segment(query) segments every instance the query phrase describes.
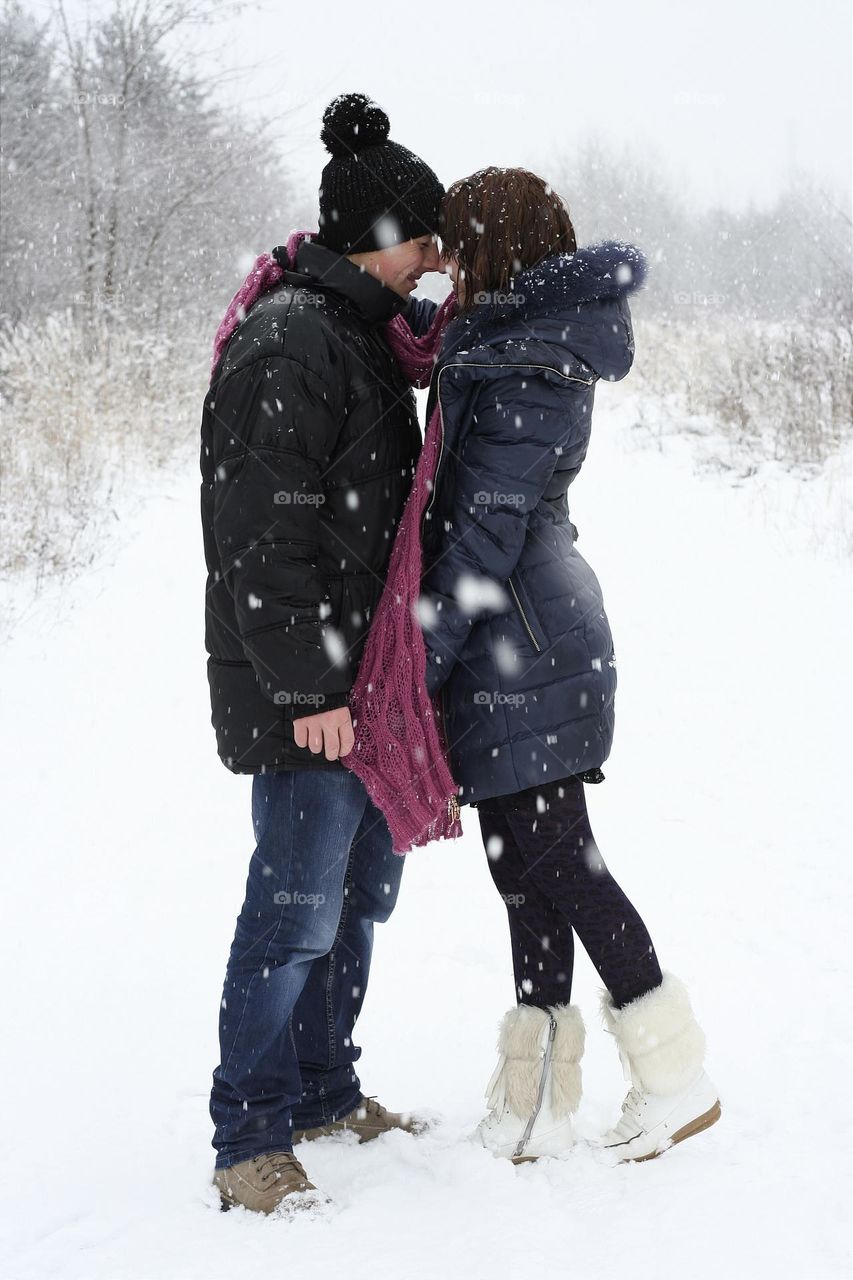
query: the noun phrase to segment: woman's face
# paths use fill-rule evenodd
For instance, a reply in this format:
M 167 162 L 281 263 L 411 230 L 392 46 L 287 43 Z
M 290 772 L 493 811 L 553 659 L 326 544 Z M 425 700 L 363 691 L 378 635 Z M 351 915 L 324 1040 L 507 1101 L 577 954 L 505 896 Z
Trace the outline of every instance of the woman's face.
M 459 267 L 458 259 L 454 256 L 445 259 L 441 259 L 439 270 L 444 273 L 449 275 L 454 288 L 458 295 L 460 271 L 464 280 L 464 271 Z

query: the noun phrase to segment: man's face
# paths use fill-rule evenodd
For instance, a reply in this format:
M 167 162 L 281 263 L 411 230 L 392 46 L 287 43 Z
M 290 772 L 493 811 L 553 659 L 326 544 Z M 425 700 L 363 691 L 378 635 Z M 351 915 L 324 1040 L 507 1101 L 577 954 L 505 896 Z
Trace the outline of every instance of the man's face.
M 439 259 L 436 237 L 432 235 L 425 235 L 382 250 L 348 256 L 352 262 L 368 271 L 389 288 L 404 298 L 408 299 L 422 275 L 428 271 L 438 271 Z

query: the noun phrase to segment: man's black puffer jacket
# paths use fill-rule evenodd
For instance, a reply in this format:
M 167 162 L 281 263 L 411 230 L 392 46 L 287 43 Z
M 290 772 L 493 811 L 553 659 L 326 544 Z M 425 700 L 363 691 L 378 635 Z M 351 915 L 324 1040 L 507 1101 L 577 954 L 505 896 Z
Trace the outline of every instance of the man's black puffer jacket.
M 412 481 L 421 442 L 413 394 L 384 340 L 383 327 L 406 301 L 339 255 L 314 243 L 301 243 L 292 272 L 253 305 L 222 354 L 204 405 L 201 432 L 201 510 L 207 571 L 206 642 L 212 715 L 220 757 L 229 769 L 239 774 L 299 767 L 344 768 L 294 744 L 292 719 L 343 706 L 356 674 L 372 612 L 384 585 L 392 543 Z

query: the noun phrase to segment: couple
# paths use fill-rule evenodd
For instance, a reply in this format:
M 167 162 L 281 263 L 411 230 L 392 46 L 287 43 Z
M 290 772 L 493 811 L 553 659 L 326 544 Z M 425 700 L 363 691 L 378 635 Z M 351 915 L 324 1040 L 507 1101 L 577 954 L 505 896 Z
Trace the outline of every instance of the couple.
M 518 1162 L 567 1152 L 580 1099 L 584 1022 L 570 996 L 575 931 L 603 979 L 602 1014 L 632 1085 L 618 1123 L 601 1141 L 620 1159 L 643 1160 L 712 1124 L 721 1114 L 717 1093 L 703 1069 L 705 1041 L 682 982 L 660 968 L 649 933 L 601 859 L 589 826 L 583 784 L 601 782 L 614 728 L 615 660 L 598 578 L 576 549 L 566 494 L 588 451 L 595 382 L 625 377 L 634 357 L 627 295 L 645 279 L 644 256 L 629 245 L 606 243 L 578 250 L 567 210 L 545 182 L 524 170 L 485 169 L 445 190 L 428 164 L 389 137 L 388 117 L 365 96 L 351 93 L 330 103 L 321 135 L 332 157 L 321 175 L 319 233 L 301 234 L 256 262 L 220 326 L 202 424 L 202 517 L 207 567 L 206 636 L 212 715 L 221 759 L 232 772 L 252 774 L 253 852 L 219 1008 L 220 1062 L 213 1074 L 214 1178 L 223 1206 L 289 1212 L 319 1197 L 294 1151 L 295 1144 L 349 1129 L 363 1142 L 395 1128 L 416 1134 L 423 1124 L 362 1094 L 353 1031 L 367 987 L 374 926 L 393 911 L 404 861 L 389 828 L 391 805 L 378 807 L 355 770 L 361 725 L 350 709 L 372 622 L 378 622 L 392 551 L 422 453 L 435 442 L 436 460 L 420 530 L 423 570 L 417 614 L 421 690 L 432 702 L 458 799 L 477 808 L 489 869 L 508 912 L 516 1001 L 499 1024 L 499 1062 L 487 1089 L 488 1111 L 473 1136 L 493 1155 Z M 410 297 L 425 271 L 447 271 L 454 290 L 443 306 Z M 422 441 L 411 383 L 430 386 L 427 417 L 441 432 Z M 394 655 L 375 627 L 369 642 L 402 670 L 412 655 Z M 458 834 L 458 806 L 439 834 Z

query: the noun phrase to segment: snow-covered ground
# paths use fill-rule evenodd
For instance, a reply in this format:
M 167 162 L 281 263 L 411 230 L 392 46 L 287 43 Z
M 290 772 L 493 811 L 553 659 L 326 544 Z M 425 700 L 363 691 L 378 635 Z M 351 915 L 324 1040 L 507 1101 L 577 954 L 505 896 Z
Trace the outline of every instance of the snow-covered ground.
M 514 997 L 505 916 L 489 877 L 473 811 L 463 810 L 464 839 L 410 854 L 397 913 L 378 933 L 370 990 L 359 1030 L 363 1087 L 389 1105 L 438 1111 L 441 1125 L 418 1141 L 394 1134 L 363 1148 L 329 1140 L 303 1153 L 310 1176 L 335 1199 L 333 1211 L 290 1223 L 219 1211 L 209 1185 L 213 1155 L 207 1105 L 222 976 L 251 851 L 250 780 L 231 777 L 218 761 L 209 716 L 203 646 L 203 579 L 195 460 L 149 484 L 113 552 L 64 592 L 44 595 L 2 649 L 2 776 L 6 891 L 2 897 L 4 1089 L 1 1206 L 6 1225 L 2 1280 L 230 1280 L 239 1275 L 358 1280 L 570 1276 L 577 1280 L 820 1279 L 850 1275 L 850 834 L 851 574 L 834 534 L 850 458 L 829 485 L 769 472 L 738 487 L 693 469 L 689 441 L 665 438 L 662 453 L 637 429 L 629 391 L 603 387 L 585 471 L 570 494 L 582 550 L 602 579 L 619 662 L 616 741 L 603 786 L 586 788 L 594 829 L 605 858 L 650 925 L 662 962 L 687 981 L 710 1044 L 708 1065 L 723 1097 L 723 1122 L 650 1164 L 614 1168 L 582 1144 L 566 1160 L 512 1167 L 465 1143 L 493 1065 L 496 1024 Z M 613 1045 L 597 1020 L 597 976 L 579 949 L 574 997 L 586 1011 L 589 1031 L 579 1132 L 590 1136 L 616 1118 L 625 1087 Z

